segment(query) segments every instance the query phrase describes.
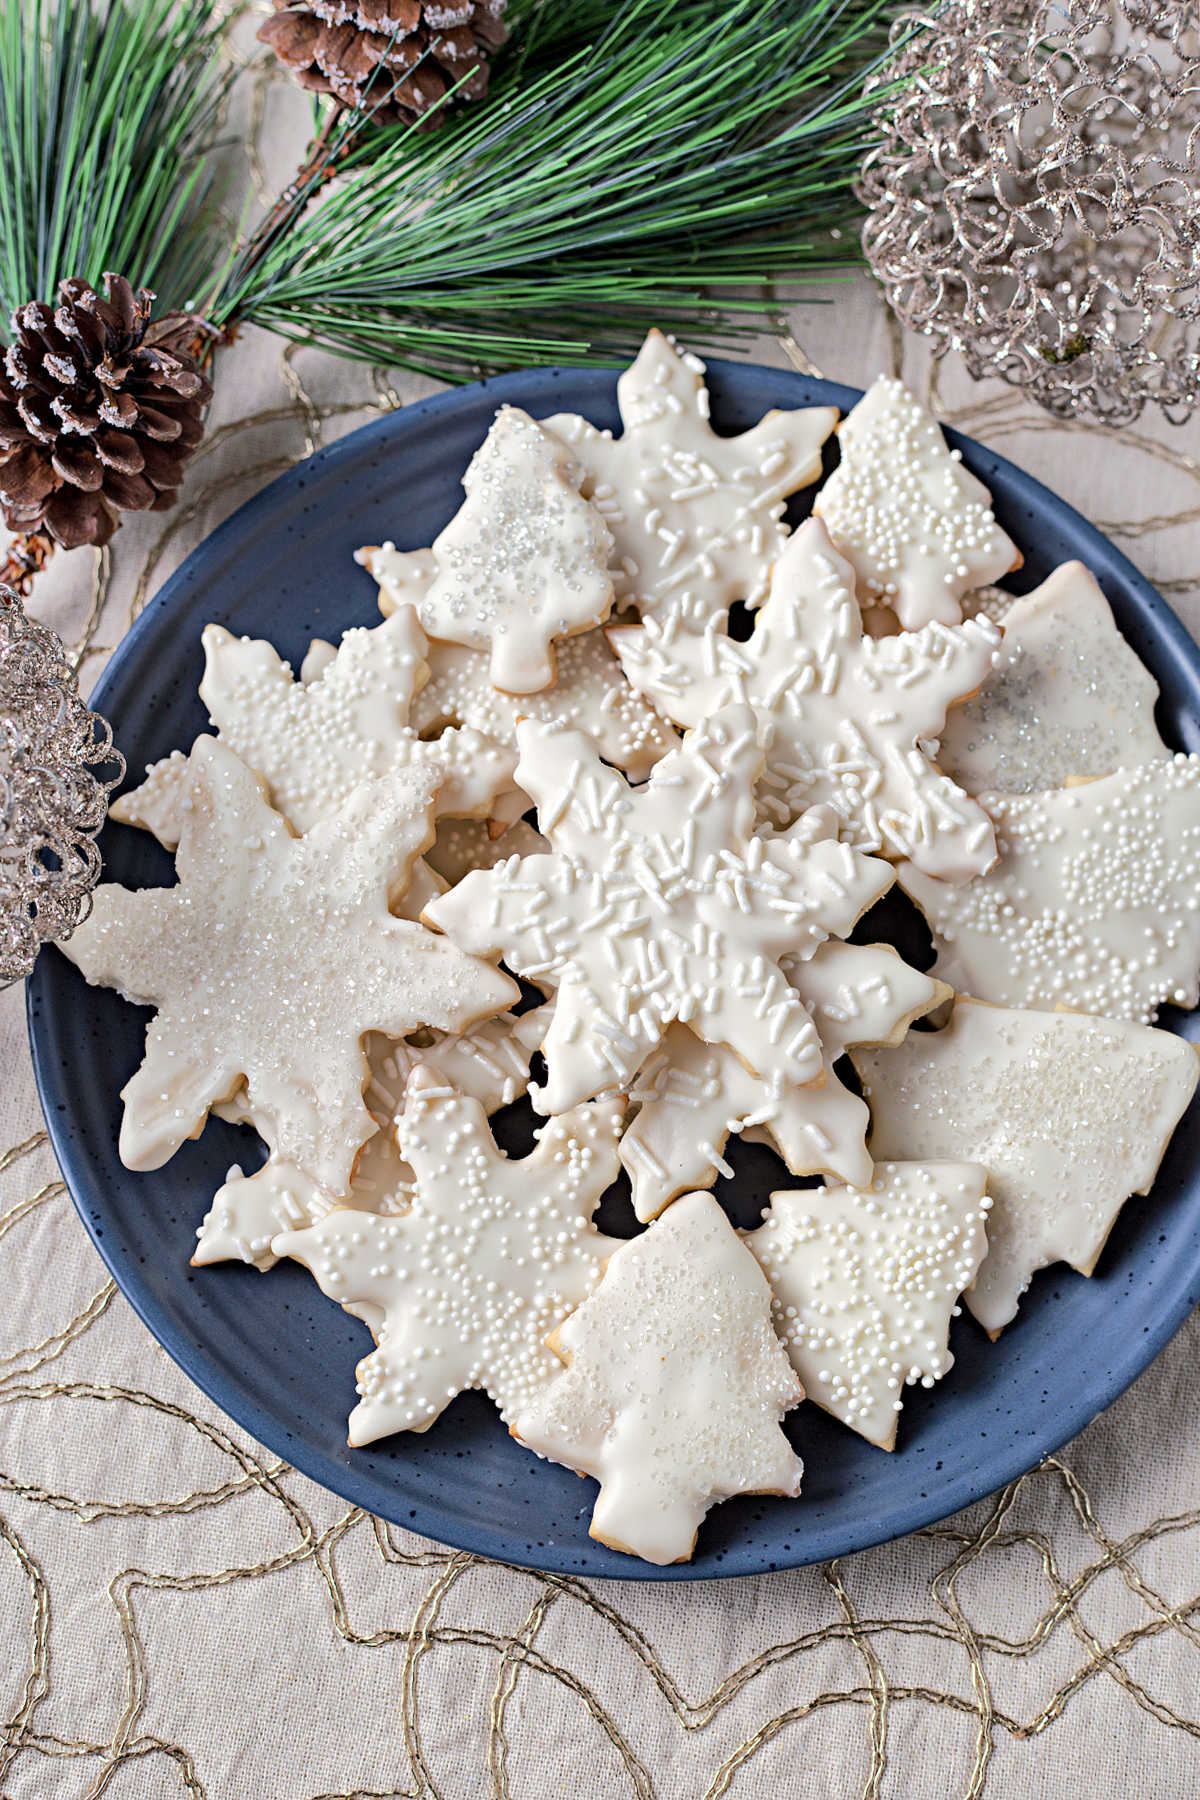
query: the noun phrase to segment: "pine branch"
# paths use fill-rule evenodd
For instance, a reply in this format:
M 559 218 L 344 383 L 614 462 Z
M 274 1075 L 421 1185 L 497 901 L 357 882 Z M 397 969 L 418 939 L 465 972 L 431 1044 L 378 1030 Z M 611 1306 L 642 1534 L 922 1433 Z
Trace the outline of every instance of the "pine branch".
M 509 9 L 512 43 L 496 64 L 488 101 L 449 116 L 438 132 L 366 128 L 351 114 L 328 137 L 324 167 L 294 194 L 288 211 L 235 255 L 203 309 L 219 325 L 250 320 L 295 340 L 452 379 L 536 361 L 595 361 L 627 352 L 651 322 L 711 343 L 756 327 L 762 310 L 750 287 L 822 276 L 857 260 L 855 178 L 873 131 L 862 85 L 886 49 L 888 0 L 554 0 L 518 0 Z
M 220 52 L 227 21 L 217 0 L 0 0 L 0 311 L 4 316 L 29 299 L 53 299 L 60 279 L 80 275 L 94 285 L 110 268 L 157 292 L 161 311 L 177 307 L 208 278 L 218 257 L 219 234 L 211 202 L 211 153 L 230 72 Z

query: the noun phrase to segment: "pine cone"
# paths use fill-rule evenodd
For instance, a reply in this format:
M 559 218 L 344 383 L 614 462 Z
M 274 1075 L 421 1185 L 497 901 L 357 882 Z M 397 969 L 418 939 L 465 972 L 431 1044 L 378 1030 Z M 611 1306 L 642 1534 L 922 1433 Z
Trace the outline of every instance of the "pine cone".
M 133 289 L 123 277 L 105 274 L 105 299 L 80 278 L 60 283 L 57 309 L 42 301 L 30 302 L 12 314 L 13 338 L 0 369 L 0 507 L 10 530 L 27 533 L 44 527 L 64 548 L 108 542 L 124 510 L 165 510 L 175 502 L 186 462 L 203 435 L 203 413 L 212 390 L 186 349 L 195 325 L 183 314 L 171 313 L 150 324 L 151 292 Z
M 434 107 L 425 124 L 441 123 L 445 108 L 435 106 L 452 87 L 455 101 L 480 98 L 488 88 L 489 58 L 507 38 L 502 18 L 506 0 L 272 0 L 277 13 L 257 32 L 304 88 L 331 94 L 348 108 L 367 110 L 377 123 L 418 122 Z

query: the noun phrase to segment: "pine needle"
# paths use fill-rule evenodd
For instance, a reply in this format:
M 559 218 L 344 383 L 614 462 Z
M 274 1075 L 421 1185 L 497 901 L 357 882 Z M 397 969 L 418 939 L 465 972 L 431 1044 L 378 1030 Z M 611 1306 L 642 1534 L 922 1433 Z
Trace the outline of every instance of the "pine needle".
M 516 0 L 509 10 L 512 44 L 496 63 L 489 99 L 452 113 L 439 131 L 363 130 L 343 120 L 330 139 L 340 174 L 323 187 L 303 182 L 289 208 L 235 256 L 203 308 L 219 324 L 246 319 L 299 341 L 452 379 L 540 361 L 590 362 L 628 353 L 651 322 L 710 344 L 758 325 L 763 303 L 747 290 L 765 281 L 790 287 L 858 260 L 853 182 L 872 133 L 862 85 L 885 51 L 887 0 L 548 0 Z
M 177 307 L 208 278 L 221 251 L 210 199 L 211 152 L 229 76 L 221 51 L 226 22 L 218 0 L 65 0 L 0 0 L 0 310 L 0 335 L 12 309 L 33 298 L 53 299 L 60 279 L 80 275 L 95 285 L 108 269 L 158 293 L 161 311 Z

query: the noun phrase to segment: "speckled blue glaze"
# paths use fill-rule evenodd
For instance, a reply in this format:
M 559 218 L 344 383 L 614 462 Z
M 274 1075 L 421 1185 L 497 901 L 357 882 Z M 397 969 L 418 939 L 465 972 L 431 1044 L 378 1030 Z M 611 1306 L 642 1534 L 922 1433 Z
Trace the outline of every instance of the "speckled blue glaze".
M 810 1406 L 800 1408 L 788 1427 L 808 1467 L 803 1499 L 732 1501 L 709 1515 L 693 1563 L 661 1571 L 597 1545 L 586 1535 L 594 1484 L 532 1457 L 509 1437 L 481 1395 L 461 1396 L 431 1431 L 351 1452 L 344 1442 L 355 1360 L 370 1347 L 366 1329 L 322 1296 L 304 1270 L 283 1265 L 265 1277 L 244 1266 L 188 1268 L 195 1229 L 230 1161 L 255 1162 L 244 1133 L 216 1123 L 160 1171 L 131 1175 L 117 1159 L 118 1091 L 140 1060 L 145 1015 L 110 993 L 89 988 L 58 952 L 44 953 L 28 986 L 28 1018 L 36 1075 L 55 1150 L 83 1221 L 124 1293 L 166 1350 L 216 1403 L 270 1449 L 349 1501 L 446 1544 L 550 1571 L 639 1579 L 690 1579 L 778 1570 L 851 1552 L 914 1530 L 992 1492 L 1075 1434 L 1139 1375 L 1200 1299 L 1200 1183 L 1195 1112 L 1176 1135 L 1151 1199 L 1128 1204 L 1091 1281 L 1060 1267 L 1038 1276 L 1018 1318 L 995 1347 L 967 1317 L 954 1326 L 955 1368 L 933 1393 L 910 1389 L 895 1454 L 881 1453 Z M 196 692 L 203 665 L 199 630 L 209 619 L 272 640 L 297 664 L 311 638 L 375 619 L 375 585 L 350 559 L 356 545 L 391 538 L 404 549 L 427 545 L 459 505 L 459 478 L 501 401 L 543 416 L 566 408 L 618 427 L 613 373 L 546 369 L 467 387 L 410 406 L 344 438 L 272 484 L 215 532 L 166 583 L 115 654 L 93 698 L 113 723 L 133 775 L 207 726 Z M 1079 557 L 1097 574 L 1123 631 L 1160 681 L 1162 730 L 1178 748 L 1200 749 L 1200 652 L 1153 588 L 1084 518 L 1015 466 L 965 438 L 955 438 L 1027 560 L 1011 586 L 1025 592 L 1063 560 Z M 771 407 L 855 403 L 855 390 L 773 369 L 719 361 L 709 366 L 715 424 L 724 431 L 746 429 Z M 136 886 L 170 880 L 170 860 L 143 833 L 109 825 L 102 840 L 109 878 Z M 750 1223 L 772 1177 L 769 1163 L 745 1146 L 738 1185 L 724 1196 L 739 1223 Z M 1198 1019 L 1173 1015 L 1169 1027 L 1200 1038 Z

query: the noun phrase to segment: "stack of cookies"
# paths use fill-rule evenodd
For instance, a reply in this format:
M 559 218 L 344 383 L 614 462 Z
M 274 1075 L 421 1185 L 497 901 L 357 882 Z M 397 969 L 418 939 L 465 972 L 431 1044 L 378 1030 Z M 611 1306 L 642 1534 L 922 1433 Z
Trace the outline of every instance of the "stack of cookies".
M 143 1064 L 125 1088 L 120 1154 L 132 1169 L 158 1167 L 213 1114 L 254 1128 L 267 1149 L 260 1168 L 231 1170 L 200 1224 L 195 1262 L 296 1260 L 374 1335 L 350 1418 L 351 1445 L 430 1426 L 460 1391 L 483 1388 L 522 1444 L 599 1480 L 592 1535 L 659 1564 L 688 1558 L 707 1508 L 736 1493 L 800 1494 L 802 1468 L 780 1421 L 806 1396 L 885 1451 L 894 1445 L 905 1387 L 944 1376 L 960 1300 L 993 1337 L 1013 1318 L 1035 1271 L 1058 1261 L 1090 1274 L 1123 1201 L 1147 1190 L 1200 1074 L 1194 1048 L 1153 1023 L 1160 1005 L 1194 1006 L 1200 977 L 1200 758 L 1173 754 L 1154 725 L 1155 688 L 1086 569 L 1073 563 L 1018 600 L 995 585 L 1021 558 L 938 426 L 897 381 L 879 380 L 839 428 L 839 460 L 794 534 L 783 523 L 786 498 L 818 481 L 834 409 L 773 413 L 736 438 L 711 431 L 703 366 L 655 332 L 619 382 L 622 434 L 503 408 L 464 476 L 464 505 L 430 549 L 365 546 L 357 558 L 378 583 L 384 621 L 311 646 L 296 675 L 270 644 L 207 628 L 202 696 L 213 730 L 152 768 L 112 811 L 176 851 L 178 885 L 139 893 L 107 885 L 66 951 L 87 977 L 154 1009 Z M 754 1231 L 737 1232 L 712 1192 L 735 1137 L 766 1138 L 790 1173 Z M 895 883 L 925 915 L 936 953 L 927 973 L 859 921 Z M 530 1156 L 502 1155 L 488 1117 L 526 1095 L 542 1122 Z M 597 1203 L 625 1176 L 638 1229 L 615 1240 L 594 1225 Z

